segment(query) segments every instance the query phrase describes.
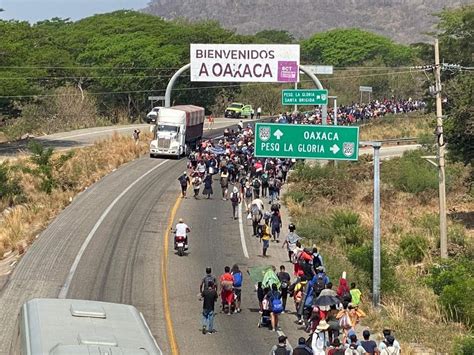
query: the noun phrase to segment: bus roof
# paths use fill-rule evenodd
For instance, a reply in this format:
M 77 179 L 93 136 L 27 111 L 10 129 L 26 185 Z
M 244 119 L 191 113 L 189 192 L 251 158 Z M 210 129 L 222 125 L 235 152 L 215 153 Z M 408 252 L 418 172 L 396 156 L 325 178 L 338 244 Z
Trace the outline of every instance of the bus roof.
M 22 308 L 22 325 L 27 349 L 25 353 L 58 355 L 69 354 L 158 354 L 162 353 L 142 315 L 135 307 L 128 305 L 86 300 L 62 299 L 34 299 L 25 303 Z

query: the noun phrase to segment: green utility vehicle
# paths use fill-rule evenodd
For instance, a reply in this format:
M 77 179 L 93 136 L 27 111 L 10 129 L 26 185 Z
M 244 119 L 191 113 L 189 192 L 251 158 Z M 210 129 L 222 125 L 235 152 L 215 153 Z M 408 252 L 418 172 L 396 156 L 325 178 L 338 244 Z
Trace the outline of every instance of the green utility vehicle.
M 237 118 L 245 117 L 246 118 L 251 117 L 252 110 L 252 106 L 250 105 L 246 105 L 242 103 L 233 103 L 228 107 L 226 109 L 224 115 L 224 117 Z

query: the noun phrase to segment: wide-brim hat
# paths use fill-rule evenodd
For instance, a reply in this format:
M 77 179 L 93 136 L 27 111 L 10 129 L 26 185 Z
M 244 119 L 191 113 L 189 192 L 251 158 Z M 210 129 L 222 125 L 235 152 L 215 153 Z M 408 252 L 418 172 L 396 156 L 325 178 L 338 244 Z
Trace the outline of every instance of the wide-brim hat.
M 331 326 L 325 321 L 327 320 L 321 320 L 316 328 L 318 330 L 326 330 Z

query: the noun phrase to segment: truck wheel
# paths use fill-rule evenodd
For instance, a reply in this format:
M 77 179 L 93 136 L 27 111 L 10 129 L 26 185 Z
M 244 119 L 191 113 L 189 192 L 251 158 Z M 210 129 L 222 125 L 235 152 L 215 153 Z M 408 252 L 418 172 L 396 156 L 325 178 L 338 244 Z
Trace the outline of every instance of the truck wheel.
M 236 116 L 237 119 L 239 119 L 241 115 L 240 113 L 237 113 Z
M 150 158 L 155 158 L 154 154 L 151 154 L 150 152 Z

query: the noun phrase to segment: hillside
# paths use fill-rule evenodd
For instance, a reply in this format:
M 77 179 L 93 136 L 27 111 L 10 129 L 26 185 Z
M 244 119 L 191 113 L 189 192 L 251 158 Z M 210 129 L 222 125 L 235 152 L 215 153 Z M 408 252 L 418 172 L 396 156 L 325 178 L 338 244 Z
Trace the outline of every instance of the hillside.
M 243 34 L 252 34 L 265 29 L 287 30 L 297 38 L 307 37 L 314 33 L 336 28 L 350 28 L 357 27 L 387 36 L 398 42 L 405 43 L 412 43 L 429 40 L 429 36 L 422 34 L 432 30 L 437 18 L 431 15 L 441 10 L 445 7 L 454 7 L 473 2 L 470 0 L 329 0 L 203 0 L 152 0 L 144 11 L 156 15 L 169 19 L 178 18 L 186 18 L 192 20 L 202 20 L 209 19 L 218 20 L 224 27 L 234 29 Z

